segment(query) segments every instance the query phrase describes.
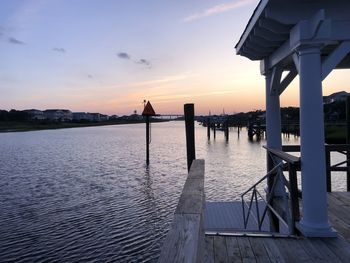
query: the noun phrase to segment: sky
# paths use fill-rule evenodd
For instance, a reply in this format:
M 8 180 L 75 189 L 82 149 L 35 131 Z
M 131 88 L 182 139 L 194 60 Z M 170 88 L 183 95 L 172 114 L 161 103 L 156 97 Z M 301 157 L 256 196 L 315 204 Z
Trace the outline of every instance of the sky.
M 122 115 L 142 112 L 144 100 L 149 100 L 158 114 L 182 114 L 184 103 L 195 103 L 195 114 L 209 114 L 234 113 L 265 108 L 265 81 L 259 70 L 259 62 L 253 61 L 235 54 L 235 46 L 259 0 L 84 0 L 2 0 L 0 11 L 0 109 L 48 109 L 56 108 L 69 109 L 74 112 L 80 111 Z M 349 70 L 333 71 L 323 83 L 323 94 L 327 95 L 340 90 L 350 91 L 350 79 Z M 297 77 L 281 96 L 281 106 L 299 106 L 298 79 Z

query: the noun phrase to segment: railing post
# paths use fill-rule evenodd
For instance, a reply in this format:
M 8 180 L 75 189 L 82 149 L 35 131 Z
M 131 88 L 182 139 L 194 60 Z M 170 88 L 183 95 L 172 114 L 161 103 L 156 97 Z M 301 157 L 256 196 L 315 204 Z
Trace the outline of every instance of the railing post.
M 293 233 L 296 230 L 295 223 L 300 220 L 299 202 L 298 195 L 298 191 L 297 174 L 297 170 L 294 164 L 289 163 L 289 173 L 290 193 L 291 210 L 291 214 L 293 225 Z
M 279 220 L 269 209 L 268 214 L 270 221 L 270 229 L 274 232 L 279 232 Z M 268 187 L 267 199 L 269 199 L 272 194 L 273 196 L 273 193 L 271 191 L 273 185 L 274 179 L 277 175 L 277 173 L 273 173 L 267 177 L 267 189 Z M 267 167 L 268 172 L 272 170 L 274 166 L 273 163 L 273 161 L 270 155 L 268 153 L 267 156 Z
M 332 192 L 331 179 L 331 167 L 330 169 L 331 164 L 331 160 L 330 151 L 327 146 L 326 144 L 325 146 L 326 162 L 326 176 L 327 188 L 327 192 Z
M 346 142 L 349 146 L 350 142 L 350 96 L 347 96 L 346 105 L 346 123 L 347 125 Z M 347 191 L 350 191 L 350 172 L 348 169 L 347 174 Z M 346 157 L 348 161 L 350 158 L 350 154 L 349 147 L 347 147 L 347 151 Z M 349 167 L 349 163 L 347 163 L 347 167 Z
M 187 163 L 188 171 L 190 171 L 190 168 L 192 163 L 195 158 L 196 160 L 195 153 L 195 141 L 194 120 L 194 104 L 185 104 L 184 107 L 185 120 L 186 138 L 187 158 Z

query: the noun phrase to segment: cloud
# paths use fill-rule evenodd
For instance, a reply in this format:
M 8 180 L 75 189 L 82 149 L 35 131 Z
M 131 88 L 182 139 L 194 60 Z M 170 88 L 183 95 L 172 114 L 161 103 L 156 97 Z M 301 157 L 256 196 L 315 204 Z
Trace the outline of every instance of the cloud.
M 129 54 L 125 52 L 121 52 L 117 53 L 118 58 L 127 60 L 131 60 L 132 61 L 136 64 L 140 64 L 148 67 L 151 67 L 151 62 L 148 60 L 143 58 L 139 59 L 132 59 L 132 56 Z
M 63 48 L 58 48 L 56 47 L 52 49 L 53 51 L 61 53 L 65 53 L 67 51 Z
M 91 79 L 93 79 L 93 76 L 90 74 L 88 74 L 87 77 Z
M 207 17 L 230 11 L 248 5 L 252 3 L 256 3 L 258 1 L 256 0 L 237 0 L 239 1 L 235 1 L 227 3 L 216 5 L 203 11 L 196 13 L 184 18 L 182 22 L 189 22 Z
M 151 65 L 150 61 L 149 61 L 145 59 L 139 59 L 139 60 L 135 62 L 138 64 L 142 64 L 147 66 L 151 66 Z
M 128 53 L 124 52 L 120 52 L 116 55 L 121 59 L 123 59 L 130 60 L 130 55 Z
M 14 44 L 20 45 L 24 45 L 26 43 L 24 42 L 12 37 L 9 37 L 8 39 L 9 43 Z

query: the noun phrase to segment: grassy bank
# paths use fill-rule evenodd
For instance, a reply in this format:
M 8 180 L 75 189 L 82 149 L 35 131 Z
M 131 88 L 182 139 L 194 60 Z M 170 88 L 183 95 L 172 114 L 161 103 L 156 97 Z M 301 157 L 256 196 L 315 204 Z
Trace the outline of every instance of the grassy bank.
M 141 121 L 116 121 L 94 122 L 87 122 L 83 123 L 71 122 L 64 122 L 46 123 L 24 122 L 0 122 L 0 132 L 14 132 L 33 131 L 38 130 L 59 129 L 70 128 L 87 127 L 98 126 L 115 125 L 128 124 L 145 123 L 142 119 Z M 162 122 L 165 120 L 155 120 L 154 122 Z
M 329 126 L 325 128 L 325 137 L 326 143 L 337 144 L 347 143 L 346 142 L 346 127 L 333 126 Z

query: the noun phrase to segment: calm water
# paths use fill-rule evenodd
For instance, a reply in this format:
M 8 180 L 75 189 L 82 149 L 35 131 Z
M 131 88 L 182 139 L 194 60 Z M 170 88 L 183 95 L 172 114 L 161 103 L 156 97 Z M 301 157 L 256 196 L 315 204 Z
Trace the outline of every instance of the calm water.
M 163 239 L 166 235 L 180 194 L 186 178 L 186 154 L 183 122 L 164 123 L 152 124 L 151 163 L 149 169 L 145 165 L 145 128 L 143 124 L 83 128 L 0 134 L 0 262 L 152 262 L 157 259 Z M 206 176 L 205 187 L 207 200 L 238 200 L 239 195 L 265 174 L 265 152 L 261 147 L 266 141 L 250 143 L 243 128 L 239 140 L 235 129 L 230 131 L 230 143 L 225 142 L 223 132 L 217 132 L 216 140 L 206 141 L 206 128 L 196 126 L 196 144 L 197 158 L 204 158 L 206 162 Z M 336 175 L 333 183 L 335 189 L 344 189 L 344 176 Z M 299 142 L 297 138 L 292 137 L 284 144 L 295 144 Z

